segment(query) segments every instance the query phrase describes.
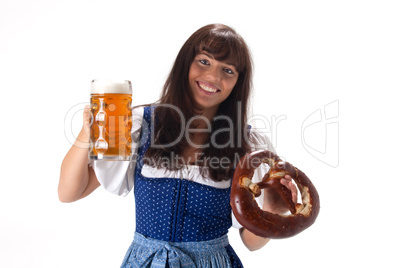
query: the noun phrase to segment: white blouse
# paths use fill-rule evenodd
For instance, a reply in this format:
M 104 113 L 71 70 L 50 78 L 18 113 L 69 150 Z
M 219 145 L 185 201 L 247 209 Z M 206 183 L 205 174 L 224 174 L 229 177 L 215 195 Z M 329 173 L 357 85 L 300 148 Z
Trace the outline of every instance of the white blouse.
M 131 161 L 119 161 L 89 160 L 89 164 L 94 170 L 99 182 L 107 191 L 120 196 L 127 196 L 134 185 L 134 180 L 135 160 Z M 216 182 L 209 178 L 202 176 L 198 166 L 192 165 L 188 165 L 179 170 L 170 170 L 161 168 L 157 168 L 144 164 L 141 174 L 145 177 L 156 178 L 180 178 L 189 180 L 213 187 L 222 189 L 230 187 L 231 181 L 226 181 Z M 250 129 L 250 136 L 249 138 L 252 151 L 259 150 L 266 150 L 275 151 L 268 137 L 256 129 Z M 140 137 L 144 108 L 138 107 L 133 110 L 132 130 L 133 152 L 137 152 Z M 270 166 L 265 165 L 261 165 L 254 172 L 253 182 L 259 182 L 268 171 Z M 262 206 L 264 197 L 262 192 L 261 196 L 255 199 L 261 208 Z M 241 226 L 232 214 L 233 227 L 240 228 Z M 135 154 L 131 159 L 136 159 Z

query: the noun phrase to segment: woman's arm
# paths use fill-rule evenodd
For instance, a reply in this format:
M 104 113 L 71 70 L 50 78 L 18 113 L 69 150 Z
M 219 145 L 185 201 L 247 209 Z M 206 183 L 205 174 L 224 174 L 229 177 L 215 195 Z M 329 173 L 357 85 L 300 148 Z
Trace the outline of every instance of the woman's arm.
M 263 210 L 268 211 L 275 214 L 285 214 L 288 210 L 286 205 L 275 191 L 270 189 L 265 189 L 264 196 Z M 251 251 L 257 250 L 261 248 L 268 243 L 270 239 L 258 236 L 254 234 L 245 228 L 244 227 L 239 230 L 241 238 L 245 246 Z M 297 190 L 296 186 L 292 182 L 292 178 L 287 175 L 281 179 L 281 183 L 291 190 L 293 202 L 297 202 Z
M 89 106 L 86 106 L 84 112 L 84 123 L 82 129 L 73 145 L 65 157 L 62 163 L 58 189 L 59 198 L 61 202 L 73 202 L 87 196 L 95 190 L 100 185 L 93 169 L 88 166 L 88 157 L 89 135 Z
M 269 241 L 271 239 L 267 238 L 260 237 L 254 234 L 244 227 L 239 230 L 241 238 L 244 244 L 250 251 L 254 251 L 259 249 L 266 245 Z

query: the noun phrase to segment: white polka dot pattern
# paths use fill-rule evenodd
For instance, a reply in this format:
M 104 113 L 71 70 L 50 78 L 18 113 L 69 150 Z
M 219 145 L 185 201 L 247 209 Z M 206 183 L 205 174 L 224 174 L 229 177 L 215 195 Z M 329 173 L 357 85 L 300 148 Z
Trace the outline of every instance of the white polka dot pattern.
M 167 241 L 177 242 L 200 241 L 204 241 L 218 238 L 226 234 L 231 226 L 230 188 L 220 189 L 205 185 L 190 180 L 185 180 L 181 178 L 148 178 L 141 175 L 141 171 L 142 165 L 141 160 L 143 155 L 149 146 L 151 109 L 144 109 L 144 122 L 141 137 L 141 147 L 139 148 L 137 166 L 135 174 L 135 184 L 134 189 L 136 208 L 136 231 L 147 237 Z

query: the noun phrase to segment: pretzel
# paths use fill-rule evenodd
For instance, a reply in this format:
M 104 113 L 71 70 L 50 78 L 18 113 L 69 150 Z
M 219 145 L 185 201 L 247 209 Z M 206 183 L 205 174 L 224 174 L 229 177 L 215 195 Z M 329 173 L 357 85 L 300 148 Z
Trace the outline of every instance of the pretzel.
M 230 200 L 232 210 L 236 218 L 242 226 L 258 236 L 277 239 L 295 236 L 312 225 L 315 221 L 319 213 L 320 207 L 319 196 L 313 184 L 304 173 L 287 162 L 283 162 L 276 154 L 267 150 L 262 150 L 246 154 L 240 161 L 236 167 L 232 181 Z M 265 188 L 271 188 L 275 189 L 286 204 L 291 213 L 287 215 L 281 215 L 270 213 L 259 208 L 255 199 L 261 192 Z M 302 203 L 293 203 L 290 190 L 280 183 L 280 179 L 286 175 L 290 175 L 300 191 Z M 261 163 L 266 163 L 270 166 L 270 170 L 266 173 L 261 182 L 257 183 L 252 182 L 254 171 Z

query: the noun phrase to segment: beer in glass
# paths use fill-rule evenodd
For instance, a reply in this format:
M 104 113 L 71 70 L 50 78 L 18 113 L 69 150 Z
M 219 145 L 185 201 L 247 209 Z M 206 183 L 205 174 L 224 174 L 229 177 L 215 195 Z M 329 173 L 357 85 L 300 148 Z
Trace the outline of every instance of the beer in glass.
M 131 82 L 127 80 L 116 81 L 106 80 L 93 80 L 91 83 L 91 95 L 90 104 L 91 117 L 90 128 L 90 141 L 89 158 L 97 160 L 130 160 L 132 143 L 131 137 L 132 115 L 131 109 L 132 95 L 132 91 Z

